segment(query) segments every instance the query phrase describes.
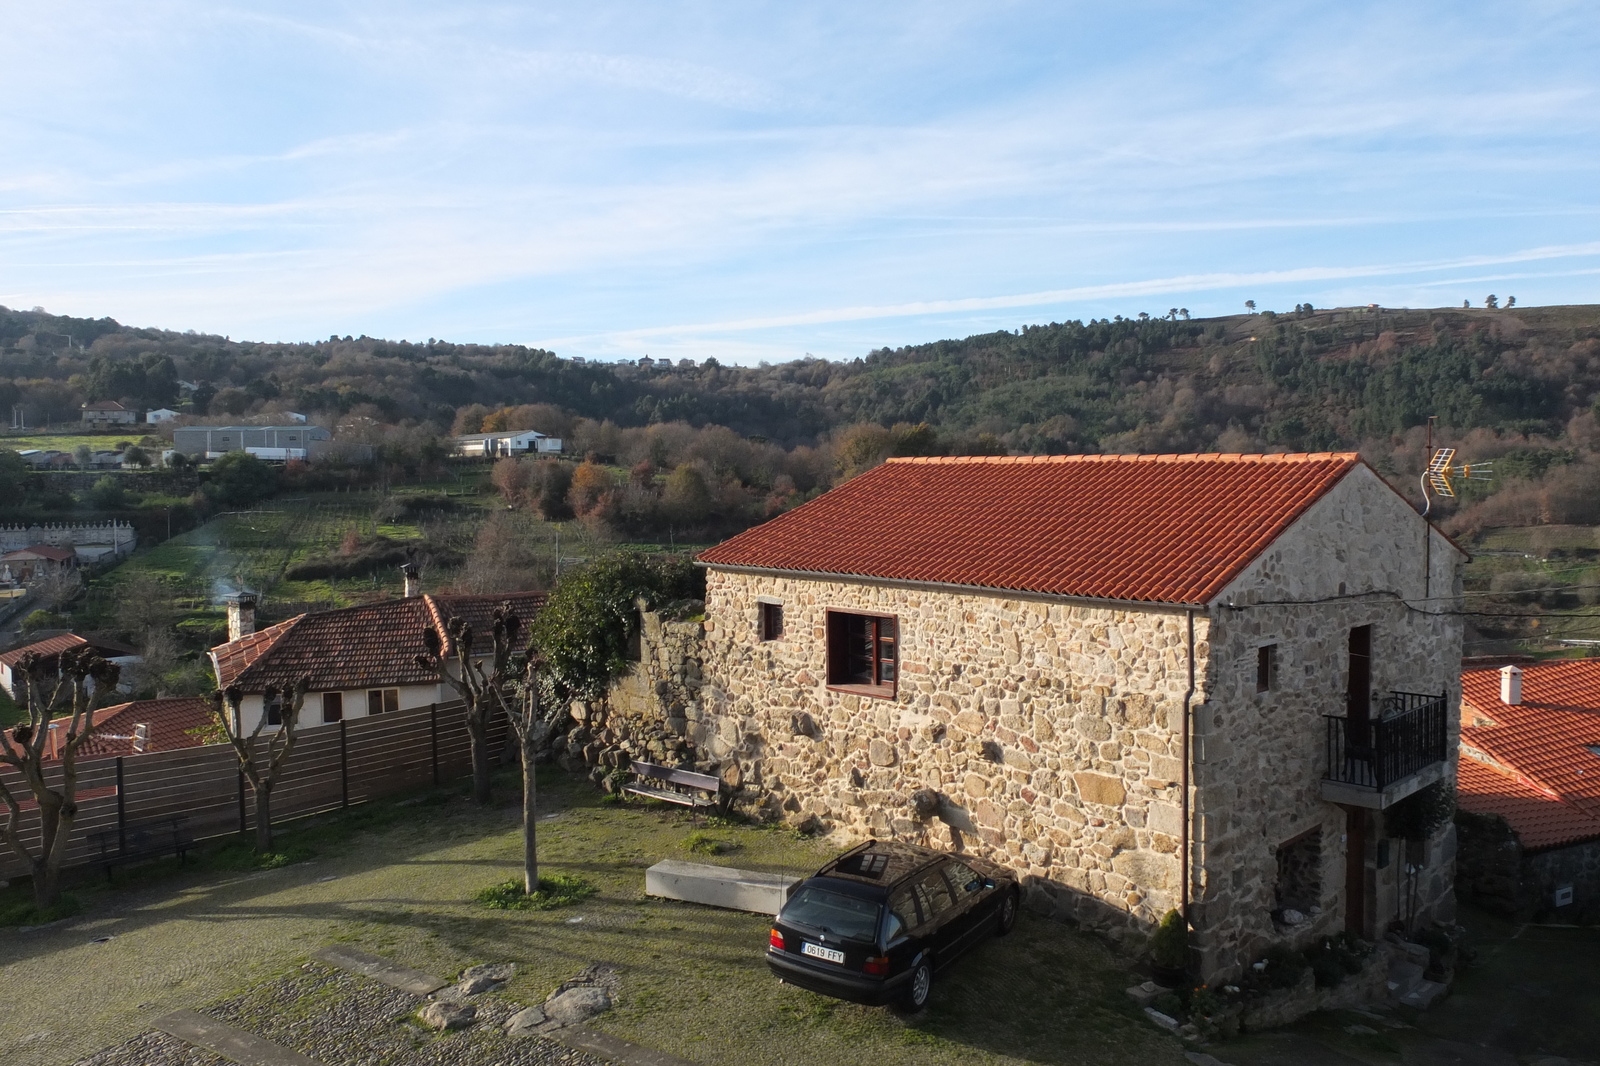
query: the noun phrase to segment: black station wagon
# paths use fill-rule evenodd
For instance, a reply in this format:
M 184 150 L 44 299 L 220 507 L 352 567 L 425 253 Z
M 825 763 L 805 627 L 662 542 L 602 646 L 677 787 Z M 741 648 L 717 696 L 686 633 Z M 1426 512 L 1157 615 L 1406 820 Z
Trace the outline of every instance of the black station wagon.
M 870 1005 L 892 1003 L 912 1011 L 922 1008 L 929 998 L 934 974 L 990 935 L 1005 935 L 1015 923 L 1020 895 L 1016 879 L 1002 868 L 969 856 L 944 853 L 900 842 L 870 841 L 838 857 L 795 888 L 772 927 L 766 961 L 780 980 L 820 993 Z

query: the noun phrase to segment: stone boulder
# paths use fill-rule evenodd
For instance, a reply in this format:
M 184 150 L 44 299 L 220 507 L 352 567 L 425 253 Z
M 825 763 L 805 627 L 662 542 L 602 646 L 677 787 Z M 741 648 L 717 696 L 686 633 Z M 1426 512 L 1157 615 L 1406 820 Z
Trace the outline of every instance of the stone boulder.
M 466 1028 L 472 1024 L 476 1017 L 476 1007 L 444 1000 L 437 1000 L 427 1004 L 417 1012 L 418 1019 L 424 1024 L 438 1031 L 455 1030 Z
M 506 1022 L 506 1034 L 513 1037 L 524 1037 L 536 1035 L 541 1027 L 547 1022 L 547 1016 L 542 1008 L 535 1006 L 519 1011 Z
M 584 985 L 567 989 L 551 997 L 544 1005 L 544 1011 L 550 1021 L 563 1025 L 578 1024 L 609 1009 L 612 1005 L 611 997 L 604 988 L 590 985 Z

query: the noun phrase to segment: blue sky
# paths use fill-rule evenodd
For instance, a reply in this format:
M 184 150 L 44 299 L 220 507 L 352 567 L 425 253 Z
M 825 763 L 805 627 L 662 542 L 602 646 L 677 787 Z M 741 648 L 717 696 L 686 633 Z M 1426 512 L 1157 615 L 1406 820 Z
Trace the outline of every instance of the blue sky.
M 1600 302 L 1600 25 L 1592 3 L 1004 3 L 368 3 L 0 2 L 0 304 L 255 339 L 300 340 L 344 334 L 538 344 L 589 358 L 683 357 L 740 362 L 863 355 L 867 350 L 1038 322 L 1186 308 L 1197 316 L 1300 303 L 1444 306 L 1514 293 L 1520 304 Z

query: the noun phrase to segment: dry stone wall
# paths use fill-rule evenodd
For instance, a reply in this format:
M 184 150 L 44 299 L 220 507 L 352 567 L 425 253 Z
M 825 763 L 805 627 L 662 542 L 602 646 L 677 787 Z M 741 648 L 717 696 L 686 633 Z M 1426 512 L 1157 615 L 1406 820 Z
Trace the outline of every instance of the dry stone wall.
M 1134 611 L 885 586 L 712 571 L 708 576 L 704 690 L 690 712 L 689 737 L 719 761 L 736 764 L 741 802 L 757 811 L 830 830 L 844 839 L 890 836 L 989 855 L 1026 876 L 1035 905 L 1119 936 L 1147 930 L 1180 899 L 1182 706 L 1189 672 L 1185 613 Z M 900 679 L 891 699 L 830 688 L 826 682 L 826 615 L 829 608 L 897 617 Z M 757 639 L 760 601 L 782 602 L 785 633 L 778 641 Z M 1196 619 L 1198 674 L 1204 677 L 1208 621 Z

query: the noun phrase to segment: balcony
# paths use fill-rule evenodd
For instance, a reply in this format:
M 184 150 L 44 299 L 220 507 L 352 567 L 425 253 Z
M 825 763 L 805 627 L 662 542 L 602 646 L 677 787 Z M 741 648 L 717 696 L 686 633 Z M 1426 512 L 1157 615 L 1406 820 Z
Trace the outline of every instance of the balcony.
M 1326 716 L 1328 772 L 1321 783 L 1321 798 L 1338 804 L 1382 810 L 1444 777 L 1447 767 L 1449 726 L 1447 693 L 1429 694 L 1394 692 L 1382 699 L 1378 716 L 1364 723 L 1353 723 L 1344 716 Z

